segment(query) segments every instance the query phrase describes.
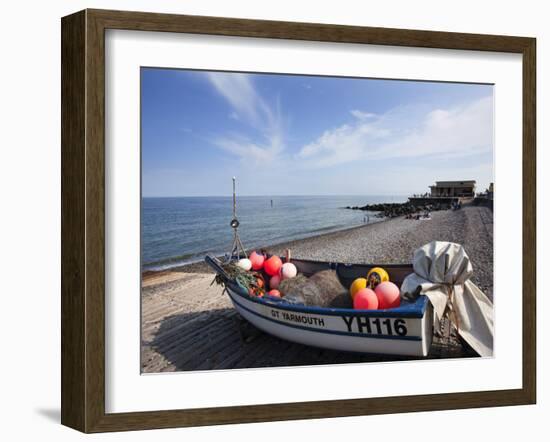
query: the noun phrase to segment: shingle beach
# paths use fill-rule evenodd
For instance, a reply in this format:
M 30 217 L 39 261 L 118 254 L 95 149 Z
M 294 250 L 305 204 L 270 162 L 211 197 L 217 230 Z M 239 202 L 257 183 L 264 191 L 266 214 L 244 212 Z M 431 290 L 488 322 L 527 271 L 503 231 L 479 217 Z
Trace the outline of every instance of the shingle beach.
M 396 360 L 400 357 L 358 355 L 320 349 L 287 342 L 255 330 L 240 318 L 220 286 L 210 284 L 214 275 L 203 262 L 159 272 L 144 272 L 142 290 L 142 371 L 146 372 L 287 366 Z M 293 257 L 312 260 L 375 264 L 410 263 L 415 249 L 433 240 L 456 242 L 463 245 L 472 262 L 474 273 L 472 279 L 489 297 L 493 298 L 493 210 L 478 206 L 464 206 L 461 210 L 432 212 L 430 220 L 412 220 L 401 217 L 350 229 L 272 246 L 264 245 L 269 252 L 283 255 L 286 249 L 291 249 Z
M 266 247 L 270 253 L 284 255 L 284 250 L 288 248 L 292 250 L 292 256 L 305 259 L 366 264 L 374 264 L 410 263 L 415 249 L 433 240 L 454 242 L 463 245 L 472 262 L 474 273 L 472 280 L 490 297 L 492 297 L 493 273 L 493 215 L 491 210 L 485 207 L 467 206 L 460 210 L 454 211 L 449 210 L 433 212 L 430 220 L 412 220 L 402 217 L 347 230 L 283 244 L 273 247 Z

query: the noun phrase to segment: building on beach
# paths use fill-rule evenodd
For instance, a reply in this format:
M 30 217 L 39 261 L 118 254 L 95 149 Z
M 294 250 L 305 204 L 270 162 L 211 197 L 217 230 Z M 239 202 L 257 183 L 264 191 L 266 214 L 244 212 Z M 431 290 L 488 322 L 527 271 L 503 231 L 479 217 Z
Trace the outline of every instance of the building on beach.
M 439 198 L 440 197 L 474 197 L 476 188 L 476 180 L 467 180 L 465 181 L 436 181 L 435 185 L 430 186 L 430 196 Z
M 409 202 L 415 206 L 419 206 L 433 204 L 437 204 L 450 207 L 453 203 L 466 202 L 473 200 L 476 190 L 476 180 L 463 180 L 461 181 L 436 181 L 435 185 L 429 186 L 431 192 L 420 195 L 415 195 L 409 198 Z

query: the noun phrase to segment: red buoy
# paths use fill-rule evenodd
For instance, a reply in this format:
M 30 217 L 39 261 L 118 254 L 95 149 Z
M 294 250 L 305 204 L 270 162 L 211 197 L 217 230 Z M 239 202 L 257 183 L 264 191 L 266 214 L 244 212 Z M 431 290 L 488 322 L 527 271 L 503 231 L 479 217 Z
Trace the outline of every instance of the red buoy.
M 265 261 L 264 265 L 264 269 L 267 274 L 271 276 L 274 276 L 278 274 L 282 266 L 282 262 L 280 258 L 279 257 L 274 255 Z

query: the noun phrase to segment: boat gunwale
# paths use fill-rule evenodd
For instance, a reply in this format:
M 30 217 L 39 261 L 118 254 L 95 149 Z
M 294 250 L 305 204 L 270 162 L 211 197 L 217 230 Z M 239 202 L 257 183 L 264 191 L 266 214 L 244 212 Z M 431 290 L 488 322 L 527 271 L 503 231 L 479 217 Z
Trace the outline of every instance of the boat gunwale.
M 241 286 L 233 279 L 226 277 L 226 289 L 230 288 L 233 293 L 238 296 L 251 302 L 270 307 L 293 312 L 330 316 L 375 317 L 416 318 L 423 318 L 426 313 L 429 301 L 427 297 L 422 295 L 412 302 L 407 302 L 407 307 L 401 306 L 393 309 L 373 310 L 359 310 L 351 308 L 337 308 L 310 306 L 286 303 L 282 300 L 278 300 L 269 296 L 257 297 L 250 296 L 245 288 Z M 378 264 L 365 264 L 343 263 L 331 261 L 320 261 L 300 259 L 292 259 L 294 263 L 312 264 L 316 266 L 320 266 L 337 271 L 339 266 L 349 269 L 353 267 L 365 267 L 371 268 L 383 266 Z M 224 272 L 217 259 L 207 255 L 205 258 L 206 263 L 213 267 L 217 274 L 224 276 Z M 408 268 L 412 270 L 412 264 L 385 264 L 384 267 L 391 269 L 397 269 Z
M 406 310 L 401 306 L 394 309 L 372 310 L 360 310 L 345 308 L 337 308 L 297 305 L 275 300 L 277 298 L 259 297 L 253 297 L 249 295 L 236 283 L 232 281 L 227 281 L 232 293 L 251 302 L 270 307 L 293 312 L 331 316 L 345 316 L 362 317 L 366 316 L 373 317 L 417 318 L 422 318 L 426 311 L 428 300 L 427 296 L 420 296 L 415 302 L 408 304 L 409 309 Z M 413 309 L 412 306 L 418 306 Z

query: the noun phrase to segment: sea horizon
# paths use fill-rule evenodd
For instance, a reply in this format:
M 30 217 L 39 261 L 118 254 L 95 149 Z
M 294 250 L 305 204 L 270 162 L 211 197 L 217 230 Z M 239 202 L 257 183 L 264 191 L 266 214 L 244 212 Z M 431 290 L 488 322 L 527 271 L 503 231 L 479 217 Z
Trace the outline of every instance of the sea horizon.
M 415 192 L 410 193 L 386 194 L 278 194 L 244 195 L 238 194 L 237 199 L 241 198 L 258 197 L 386 197 L 393 198 L 398 196 L 407 198 Z M 232 194 L 224 195 L 189 195 L 167 196 L 148 196 L 142 195 L 141 199 L 162 198 L 216 198 L 220 197 L 221 198 L 225 197 L 232 198 Z
M 229 224 L 232 218 L 232 195 L 218 196 L 142 197 L 141 246 L 142 270 L 162 270 L 200 261 L 208 254 L 219 256 L 229 252 L 232 244 L 233 231 Z M 301 239 L 381 221 L 374 212 L 349 210 L 344 207 L 378 203 L 405 202 L 407 197 L 403 195 L 249 195 L 237 197 L 237 217 L 240 221 L 239 234 L 244 246 L 249 250 L 265 246 Z

